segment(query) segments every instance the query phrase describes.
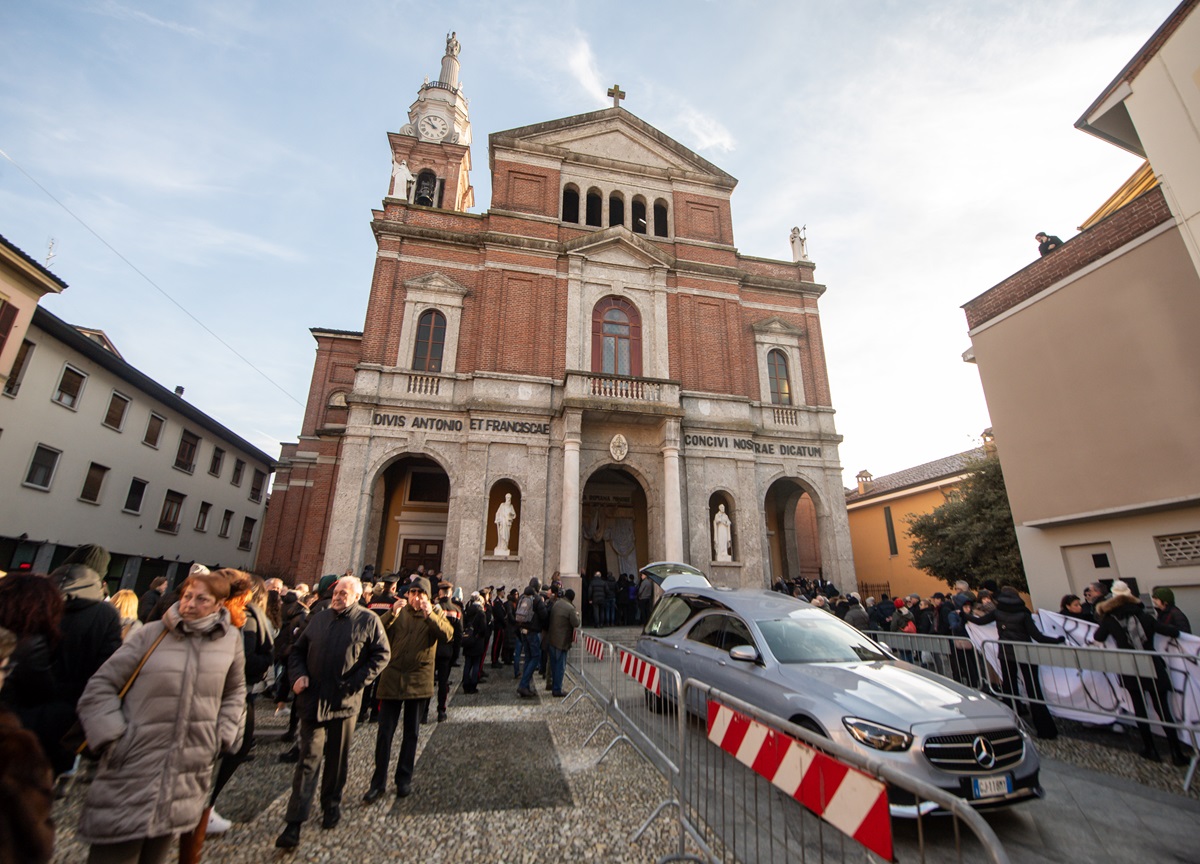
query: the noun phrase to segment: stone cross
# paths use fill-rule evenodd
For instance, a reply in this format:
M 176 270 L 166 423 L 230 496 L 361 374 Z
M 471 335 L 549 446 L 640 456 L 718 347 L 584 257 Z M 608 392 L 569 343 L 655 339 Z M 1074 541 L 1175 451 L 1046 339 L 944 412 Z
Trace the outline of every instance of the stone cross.
M 620 101 L 626 97 L 626 93 L 620 89 L 619 85 L 616 84 L 608 90 L 606 95 L 613 98 L 613 107 L 620 107 Z

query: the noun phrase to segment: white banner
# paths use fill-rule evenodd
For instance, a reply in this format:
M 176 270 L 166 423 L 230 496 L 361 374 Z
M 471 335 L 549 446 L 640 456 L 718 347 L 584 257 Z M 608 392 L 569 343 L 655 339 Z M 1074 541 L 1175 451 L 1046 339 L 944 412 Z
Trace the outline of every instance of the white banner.
M 1054 667 L 1039 665 L 1040 679 L 1046 702 L 1055 716 L 1092 724 L 1103 724 L 1102 714 L 1112 717 L 1114 722 L 1133 723 L 1134 719 L 1133 705 L 1119 675 L 1075 668 Z M 1200 725 L 1200 637 L 1182 633 L 1177 639 L 1155 635 L 1155 651 L 1162 655 L 1167 666 L 1171 685 L 1171 710 L 1175 718 L 1189 724 Z M 1041 632 L 1050 637 L 1064 636 L 1067 647 L 1095 648 L 1092 638 L 1099 625 L 1043 609 L 1036 614 Z M 1001 678 L 994 623 L 982 626 L 967 624 L 967 633 L 978 650 L 983 651 L 994 681 L 999 682 Z M 1152 700 L 1144 697 L 1151 721 L 1157 719 Z M 1105 645 L 1110 649 L 1119 650 L 1110 637 Z

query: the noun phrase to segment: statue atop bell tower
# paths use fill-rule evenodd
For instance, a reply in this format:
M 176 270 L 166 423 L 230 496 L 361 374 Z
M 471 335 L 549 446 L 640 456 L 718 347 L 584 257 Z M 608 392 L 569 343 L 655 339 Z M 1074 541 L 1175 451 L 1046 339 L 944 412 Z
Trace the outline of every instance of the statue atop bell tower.
M 439 77 L 439 83 L 446 85 L 453 89 L 457 89 L 459 76 L 459 67 L 458 56 L 460 49 L 460 44 L 456 38 L 456 33 L 452 32 L 447 35 L 445 55 L 442 60 L 441 71 Z
M 392 150 L 392 178 L 389 197 L 406 200 L 410 204 L 463 211 L 474 205 L 473 190 L 469 183 L 471 131 L 467 100 L 461 87 L 459 57 L 461 46 L 454 31 L 447 35 L 439 76 L 435 82 L 426 78 L 408 112 L 409 121 L 396 133 L 389 134 Z

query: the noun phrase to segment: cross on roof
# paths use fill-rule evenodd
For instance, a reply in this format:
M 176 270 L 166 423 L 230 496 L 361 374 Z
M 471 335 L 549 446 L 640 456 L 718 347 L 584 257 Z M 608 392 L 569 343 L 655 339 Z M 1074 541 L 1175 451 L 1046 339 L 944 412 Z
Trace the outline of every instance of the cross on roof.
M 606 95 L 613 98 L 613 107 L 620 107 L 620 101 L 626 97 L 626 93 L 620 89 L 619 84 L 613 84 L 615 85 L 608 90 Z

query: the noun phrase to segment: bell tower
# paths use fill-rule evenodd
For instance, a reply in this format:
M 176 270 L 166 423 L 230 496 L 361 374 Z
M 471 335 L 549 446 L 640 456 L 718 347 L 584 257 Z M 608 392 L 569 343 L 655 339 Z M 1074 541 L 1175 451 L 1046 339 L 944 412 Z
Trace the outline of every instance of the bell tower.
M 459 43 L 454 32 L 447 35 L 445 51 L 437 81 L 426 78 L 408 112 L 409 121 L 398 132 L 388 134 L 393 156 L 393 166 L 389 197 L 403 200 L 419 206 L 465 211 L 474 205 L 474 193 L 469 181 L 471 132 L 467 101 L 459 81 Z

